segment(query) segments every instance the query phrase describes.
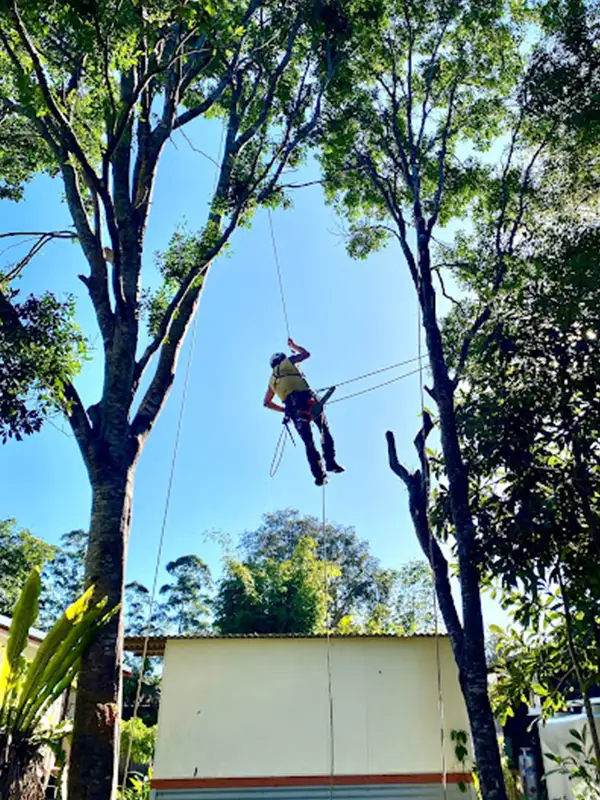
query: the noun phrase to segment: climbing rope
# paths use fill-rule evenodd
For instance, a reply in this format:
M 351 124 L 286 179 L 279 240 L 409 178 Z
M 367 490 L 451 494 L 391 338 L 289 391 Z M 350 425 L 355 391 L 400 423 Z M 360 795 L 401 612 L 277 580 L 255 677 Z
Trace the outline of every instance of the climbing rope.
M 141 663 L 136 689 L 132 719 L 137 719 L 139 710 L 152 623 L 152 617 L 156 601 L 159 575 L 174 478 L 182 429 L 194 351 L 197 336 L 199 303 L 197 304 L 194 314 L 193 326 L 185 374 L 184 383 L 173 450 L 158 546 L 147 618 L 144 630 L 144 638 Z M 133 735 L 130 735 L 128 744 L 123 774 L 122 789 L 126 788 L 130 765 L 133 742 Z M 220 162 L 224 144 L 225 126 L 222 126 L 218 161 Z M 211 262 L 209 262 L 201 272 L 204 281 L 201 297 L 204 292 L 206 279 Z M 217 165 L 213 194 L 218 182 L 219 170 Z
M 282 430 L 279 437 L 272 460 L 270 470 L 270 477 L 273 478 L 277 472 L 281 464 L 283 457 L 287 440 L 289 438 L 294 446 L 296 446 L 293 436 L 288 426 L 288 421 L 284 419 Z
M 429 521 L 427 527 L 429 534 L 429 560 L 432 579 L 432 603 L 434 623 L 436 670 L 436 682 L 438 705 L 438 713 L 440 728 L 441 768 L 444 799 L 447 800 L 447 762 L 445 750 L 445 720 L 442 679 L 439 627 L 439 613 L 435 583 L 435 573 L 433 567 L 433 535 Z M 418 324 L 417 341 L 419 364 L 419 384 L 421 415 L 424 425 L 425 413 L 425 401 L 423 371 L 424 367 L 422 359 L 422 329 L 420 304 L 417 303 L 418 307 L 417 324 Z M 424 476 L 424 480 L 429 480 L 428 476 Z M 426 506 L 426 513 L 428 516 L 428 510 Z
M 335 737 L 332 674 L 332 655 L 329 610 L 329 542 L 326 523 L 326 484 L 322 486 L 322 532 L 324 563 L 325 615 L 327 646 L 326 654 L 329 721 L 330 774 L 329 789 L 330 800 L 333 799 L 335 767 Z
M 268 216 L 271 239 L 274 258 L 277 274 L 281 300 L 287 335 L 288 340 L 290 337 L 290 327 L 284 290 L 280 263 L 276 243 L 271 211 L 269 208 L 268 212 Z
M 398 381 L 421 372 L 421 367 L 394 378 L 359 391 L 329 401 L 328 405 L 334 404 L 368 393 L 375 390 L 392 384 Z
M 332 384 L 338 388 L 345 385 L 356 382 L 363 379 L 377 375 L 390 370 L 416 362 L 423 358 L 422 354 L 415 357 L 402 361 L 374 371 L 360 375 L 350 379 Z M 319 392 L 324 391 L 330 387 L 325 387 L 317 391 Z
M 156 599 L 157 588 L 171 497 L 184 415 L 198 324 L 197 308 L 187 361 L 184 384 L 172 457 L 159 539 L 159 543 L 153 578 L 148 615 L 144 632 L 144 639 L 141 665 L 137 685 L 132 718 L 137 719 L 140 705 L 152 620 Z M 126 786 L 129 773 L 133 741 L 133 735 L 130 735 L 128 743 L 123 776 L 123 790 Z

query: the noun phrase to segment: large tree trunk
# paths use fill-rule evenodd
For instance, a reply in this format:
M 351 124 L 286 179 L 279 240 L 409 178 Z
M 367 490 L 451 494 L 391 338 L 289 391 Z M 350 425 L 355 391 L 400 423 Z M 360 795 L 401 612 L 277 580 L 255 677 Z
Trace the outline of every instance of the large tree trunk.
M 85 654 L 77 690 L 75 726 L 78 735 L 74 738 L 69 770 L 69 800 L 108 800 L 115 797 L 118 771 L 119 715 L 121 696 L 121 670 L 123 627 L 123 593 L 127 543 L 130 530 L 133 480 L 133 465 L 118 469 L 108 464 L 92 476 L 92 516 L 86 568 L 87 582 L 94 585 L 96 597 L 107 597 L 109 609 L 119 605 L 121 609 L 101 631 Z
M 421 240 L 419 250 L 420 273 L 422 277 L 420 299 L 430 364 L 434 382 L 434 393 L 439 412 L 441 439 L 451 510 L 457 545 L 459 579 L 461 592 L 463 637 L 460 652 L 454 652 L 460 675 L 460 680 L 469 716 L 482 795 L 485 800 L 506 800 L 506 793 L 494 719 L 488 693 L 484 627 L 481 600 L 479 573 L 475 543 L 475 528 L 469 504 L 468 475 L 462 456 L 457 428 L 454 401 L 454 385 L 448 374 L 441 334 L 437 318 L 435 293 L 431 280 L 429 247 Z

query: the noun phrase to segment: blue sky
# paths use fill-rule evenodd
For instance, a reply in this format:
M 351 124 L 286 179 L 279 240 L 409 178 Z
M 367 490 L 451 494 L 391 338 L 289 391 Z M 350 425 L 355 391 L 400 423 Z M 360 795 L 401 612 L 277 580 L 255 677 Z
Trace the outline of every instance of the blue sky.
M 164 560 L 196 552 L 218 571 L 222 550 L 205 536 L 213 530 L 236 536 L 257 526 L 263 513 L 288 506 L 319 517 L 322 497 L 312 481 L 302 450 L 288 445 L 277 477 L 270 479 L 269 470 L 282 419 L 261 406 L 269 375 L 269 355 L 286 347 L 286 335 L 266 212 L 258 213 L 251 228 L 235 232 L 229 252 L 214 263 L 202 301 L 165 543 Z M 345 252 L 341 223 L 316 186 L 295 191 L 292 210 L 275 212 L 273 217 L 293 338 L 313 353 L 304 372 L 317 388 L 417 356 L 416 298 L 404 261 L 394 245 L 362 262 L 352 261 Z M 328 418 L 346 474 L 331 477 L 326 496 L 328 519 L 354 527 L 384 564 L 390 567 L 420 555 L 409 518 L 405 490 L 387 467 L 384 434 L 389 427 L 396 432 L 400 458 L 409 466 L 416 465 L 412 441 L 418 429 L 419 383 L 416 375 L 376 391 L 329 407 Z M 65 531 L 89 526 L 90 492 L 86 472 L 67 424 L 57 419 L 39 434 L 4 446 L 0 466 L 0 518 L 13 517 L 38 536 L 55 543 Z M 137 471 L 127 577 L 151 583 L 181 399 L 189 340 L 183 352 L 174 391 L 146 446 Z M 192 231 L 204 223 L 215 167 L 177 135 L 166 151 L 160 167 L 145 249 L 146 286 L 157 282 L 153 253 L 166 247 L 170 235 L 184 219 Z M 23 294 L 47 288 L 61 295 L 70 292 L 78 297 L 78 321 L 93 343 L 97 335 L 91 307 L 76 274 L 87 270 L 77 245 L 61 242 L 50 245 L 29 267 L 21 286 Z M 2 203 L 2 230 L 50 230 L 71 225 L 59 182 L 43 176 L 28 187 L 24 203 Z M 76 384 L 87 406 L 98 399 L 102 371 L 100 352 L 94 352 Z M 196 125 L 188 134 L 195 145 L 217 157 L 220 131 L 216 122 Z M 486 602 L 489 621 L 498 621 L 499 611 Z M 370 386 L 368 381 L 347 388 L 352 391 Z M 2 255 L 4 265 L 17 251 Z

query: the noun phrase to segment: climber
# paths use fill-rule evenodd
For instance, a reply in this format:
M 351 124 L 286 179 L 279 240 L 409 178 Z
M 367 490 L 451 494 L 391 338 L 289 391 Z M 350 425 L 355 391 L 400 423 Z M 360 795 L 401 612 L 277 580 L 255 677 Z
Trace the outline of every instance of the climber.
M 289 338 L 288 345 L 294 352 L 289 357 L 282 353 L 276 353 L 271 357 L 270 364 L 273 371 L 263 403 L 269 409 L 283 413 L 292 420 L 299 435 L 305 444 L 308 461 L 317 486 L 323 485 L 327 480 L 320 455 L 314 443 L 311 422 L 315 422 L 321 434 L 321 443 L 327 472 L 344 473 L 344 468 L 335 461 L 335 446 L 324 414 L 308 383 L 296 365 L 310 357 L 310 353 Z M 283 402 L 284 407 L 272 401 L 275 395 Z M 311 409 L 317 413 L 312 414 Z

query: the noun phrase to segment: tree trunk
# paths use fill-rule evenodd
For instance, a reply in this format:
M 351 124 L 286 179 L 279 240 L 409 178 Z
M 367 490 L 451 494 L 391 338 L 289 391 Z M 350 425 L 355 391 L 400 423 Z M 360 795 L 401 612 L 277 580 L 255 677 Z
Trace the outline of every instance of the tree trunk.
M 44 789 L 40 772 L 40 768 L 43 763 L 43 754 L 39 745 L 31 745 L 27 739 L 20 739 L 17 735 L 10 743 L 4 739 L 1 744 L 2 752 L 2 758 L 0 758 L 0 800 L 44 800 Z
M 431 280 L 429 248 L 419 233 L 419 263 L 421 279 L 420 299 L 430 364 L 433 376 L 435 401 L 438 407 L 442 446 L 452 515 L 457 545 L 459 576 L 461 591 L 463 638 L 460 654 L 454 651 L 469 717 L 483 800 L 507 800 L 494 719 L 488 694 L 484 628 L 481 602 L 479 574 L 475 544 L 475 528 L 469 504 L 468 477 L 459 442 L 454 401 L 454 387 L 448 373 L 441 334 L 437 319 L 435 292 Z
M 77 689 L 75 728 L 78 735 L 74 737 L 69 770 L 69 800 L 111 800 L 115 797 L 118 777 L 119 713 L 121 694 L 121 671 L 123 628 L 123 593 L 127 543 L 130 529 L 134 466 L 116 470 L 114 465 L 106 465 L 95 474 L 91 469 L 92 497 L 92 516 L 86 568 L 87 582 L 96 586 L 95 595 L 99 598 L 107 596 L 109 609 L 118 605 L 122 608 L 102 630 L 85 653 Z

